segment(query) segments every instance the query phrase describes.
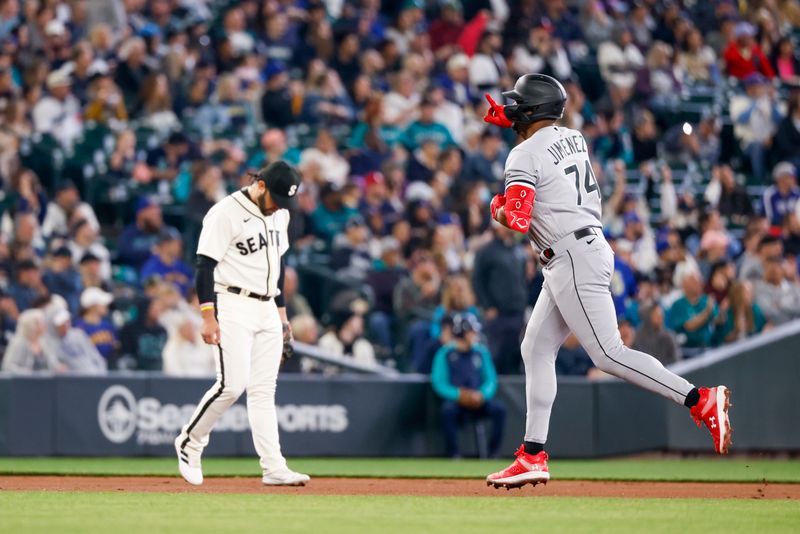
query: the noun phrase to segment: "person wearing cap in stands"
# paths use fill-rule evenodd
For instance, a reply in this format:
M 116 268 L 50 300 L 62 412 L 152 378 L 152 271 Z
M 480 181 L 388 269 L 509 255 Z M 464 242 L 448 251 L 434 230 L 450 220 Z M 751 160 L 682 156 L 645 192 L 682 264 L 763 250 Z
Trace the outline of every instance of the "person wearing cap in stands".
M 487 348 L 476 341 L 481 328 L 477 319 L 472 314 L 458 314 L 453 317 L 452 333 L 454 340 L 438 350 L 434 358 L 431 375 L 431 381 L 434 391 L 442 400 L 441 414 L 447 452 L 450 457 L 459 457 L 458 428 L 465 419 L 490 418 L 492 422 L 492 430 L 488 452 L 490 457 L 496 455 L 501 444 L 506 412 L 504 406 L 494 398 L 497 390 L 497 378 L 492 359 Z
M 160 299 L 147 296 L 138 302 L 135 319 L 125 324 L 119 332 L 120 342 L 120 356 L 117 364 L 119 368 L 153 371 L 161 371 L 163 363 L 162 357 L 167 338 L 166 329 L 161 325 L 160 321 L 164 311 L 164 302 Z
M 82 374 L 105 374 L 107 370 L 107 364 L 87 335 L 83 330 L 71 326 L 71 314 L 66 310 L 60 309 L 51 316 L 51 324 L 43 338 L 42 343 L 44 351 L 50 355 L 54 355 L 67 371 Z
M 286 66 L 283 62 L 276 60 L 267 61 L 266 67 L 262 74 L 262 78 L 265 83 L 265 90 L 261 99 L 261 110 L 263 121 L 273 127 L 284 128 L 294 124 L 302 111 L 303 103 L 302 93 L 297 94 L 289 89 L 289 77 Z
M 78 264 L 78 268 L 81 278 L 83 288 L 94 287 L 98 287 L 108 291 L 110 288 L 109 282 L 102 277 L 102 263 L 100 259 L 89 251 L 81 257 Z
M 161 232 L 165 227 L 160 206 L 149 197 L 141 197 L 137 203 L 136 208 L 136 220 L 122 231 L 118 239 L 118 261 L 139 270 L 150 256 L 152 248 L 156 243 Z
M 727 74 L 743 80 L 755 73 L 759 73 L 769 79 L 775 78 L 775 73 L 769 61 L 755 40 L 756 30 L 752 24 L 744 21 L 737 23 L 734 29 L 734 38 L 728 45 L 723 54 L 723 58 L 726 66 Z
M 72 94 L 70 74 L 63 68 L 51 72 L 46 79 L 46 84 L 49 94 L 41 99 L 33 108 L 32 115 L 35 133 L 52 135 L 62 146 L 71 147 L 77 138 L 82 133 L 83 127 L 81 120 L 81 109 L 79 100 Z
M 119 343 L 117 329 L 108 316 L 109 306 L 113 300 L 113 296 L 99 287 L 88 287 L 81 293 L 80 300 L 81 315 L 75 322 L 75 327 L 84 331 L 104 359 L 108 362 L 113 361 L 115 352 Z
M 379 171 L 374 171 L 367 173 L 364 177 L 364 193 L 359 205 L 359 211 L 367 222 L 372 231 L 380 235 L 384 235 L 392 225 L 401 218 L 401 214 L 397 209 L 389 200 L 389 191 L 386 182 L 385 176 Z
M 310 480 L 309 476 L 289 470 L 280 448 L 275 397 L 277 377 L 282 359 L 292 356 L 291 331 L 286 312 L 283 290 L 285 273 L 283 256 L 289 248 L 288 228 L 291 209 L 296 208 L 301 179 L 297 171 L 286 162 L 276 161 L 254 174 L 250 185 L 226 197 L 211 208 L 203 221 L 197 252 L 196 288 L 203 320 L 201 332 L 204 341 L 216 347 L 217 381 L 208 391 L 174 443 L 181 475 L 191 485 L 203 484 L 201 456 L 208 443 L 211 430 L 229 407 L 247 390 L 247 407 L 255 448 L 259 456 L 265 485 L 304 485 Z
M 346 221 L 344 234 L 336 235 L 331 254 L 330 267 L 337 271 L 337 275 L 341 275 L 364 281 L 372 265 L 372 258 L 368 247 L 369 231 L 364 220 L 359 214 Z
M 193 156 L 191 143 L 187 136 L 182 132 L 178 131 L 170 134 L 166 142 L 162 145 L 156 147 L 147 153 L 147 164 L 152 171 L 153 180 L 159 180 L 172 181 L 180 174 Z
M 14 270 L 15 274 L 15 281 L 9 285 L 7 292 L 14 300 L 19 311 L 28 310 L 36 300 L 48 294 L 48 291 L 42 280 L 41 270 L 34 260 L 27 259 L 17 263 Z
M 797 176 L 795 166 L 788 162 L 782 162 L 777 164 L 773 170 L 774 184 L 765 189 L 763 196 L 763 213 L 772 227 L 781 227 L 786 216 L 795 211 L 800 199 L 800 190 L 797 183 Z
M 311 215 L 311 219 L 313 226 L 315 235 L 329 243 L 332 243 L 334 237 L 343 231 L 346 223 L 351 217 L 358 215 L 358 211 L 344 204 L 342 198 L 341 188 L 332 183 L 327 183 L 322 189 L 319 196 L 320 202 L 318 207 Z
M 140 273 L 140 280 L 145 280 L 153 276 L 159 277 L 165 281 L 173 284 L 179 289 L 185 298 L 191 285 L 193 275 L 191 269 L 182 261 L 181 257 L 183 248 L 181 234 L 173 228 L 165 228 L 161 233 L 151 256 L 143 266 Z
M 100 260 L 101 264 L 101 276 L 106 280 L 110 279 L 111 273 L 110 253 L 106 247 L 102 244 L 98 232 L 99 228 L 95 228 L 86 219 L 79 219 L 72 224 L 69 231 L 70 239 L 67 245 L 71 252 L 73 259 L 78 259 L 90 252 Z
M 62 246 L 52 252 L 47 266 L 42 277 L 44 283 L 50 293 L 62 296 L 67 302 L 70 310 L 77 311 L 80 294 L 82 287 L 80 275 L 73 264 L 72 255 L 68 247 Z
M 734 133 L 742 148 L 749 158 L 753 173 L 757 179 L 763 181 L 766 175 L 766 160 L 775 133 L 782 118 L 781 105 L 778 99 L 775 89 L 761 73 L 755 72 L 745 77 L 742 82 L 746 90 L 746 95 L 733 95 L 730 100 L 730 115 L 734 122 Z

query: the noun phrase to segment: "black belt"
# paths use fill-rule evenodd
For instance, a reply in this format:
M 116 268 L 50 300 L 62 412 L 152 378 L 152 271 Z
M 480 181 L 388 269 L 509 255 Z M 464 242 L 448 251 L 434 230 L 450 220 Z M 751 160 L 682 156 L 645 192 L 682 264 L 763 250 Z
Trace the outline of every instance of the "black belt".
M 272 299 L 272 297 L 264 295 L 261 295 L 249 292 L 245 292 L 244 296 L 255 299 L 259 301 L 268 301 Z M 238 287 L 227 287 L 227 292 L 235 294 L 243 294 L 244 290 Z
M 590 235 L 596 235 L 594 228 L 590 226 L 578 230 L 573 233 L 575 239 L 579 240 Z M 553 258 L 555 254 L 552 248 L 546 248 L 541 254 L 541 258 L 544 264 L 548 262 Z

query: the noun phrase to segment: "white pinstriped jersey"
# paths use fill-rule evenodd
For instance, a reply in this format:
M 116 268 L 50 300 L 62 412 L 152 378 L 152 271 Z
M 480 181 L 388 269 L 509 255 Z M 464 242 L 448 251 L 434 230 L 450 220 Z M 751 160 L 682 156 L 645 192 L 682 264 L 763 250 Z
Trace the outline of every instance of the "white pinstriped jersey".
M 240 190 L 221 200 L 210 209 L 204 218 L 197 253 L 210 257 L 218 262 L 214 272 L 215 284 L 241 288 L 254 293 L 274 297 L 280 294 L 278 283 L 280 272 L 280 258 L 289 249 L 288 230 L 290 215 L 289 210 L 279 210 L 268 216 L 264 216 L 256 204 Z
M 535 188 L 536 194 L 528 237 L 540 252 L 568 234 L 588 226 L 601 226 L 601 194 L 590 164 L 586 141 L 579 131 L 558 126 L 550 126 L 541 129 L 515 147 L 508 156 L 505 169 L 505 189 L 514 184 Z

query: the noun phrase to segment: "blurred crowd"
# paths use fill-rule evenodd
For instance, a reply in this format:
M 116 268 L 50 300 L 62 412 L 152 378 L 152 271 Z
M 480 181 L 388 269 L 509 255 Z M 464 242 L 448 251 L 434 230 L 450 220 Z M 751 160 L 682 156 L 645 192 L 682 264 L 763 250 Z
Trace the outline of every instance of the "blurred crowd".
M 522 236 L 490 224 L 488 202 L 503 186 L 503 165 L 515 136 L 482 123 L 486 92 L 499 101 L 518 75 L 538 71 L 562 80 L 569 96 L 563 124 L 585 133 L 603 196 L 605 231 L 616 252 L 613 292 L 623 340 L 669 363 L 800 317 L 800 212 L 797 170 L 800 160 L 800 4 L 795 0 L 714 1 L 619 0 L 0 0 L 0 343 L 5 346 L 1 369 L 20 373 L 41 370 L 101 373 L 108 369 L 162 370 L 172 375 L 213 375 L 213 354 L 199 337 L 199 312 L 192 287 L 194 252 L 202 218 L 213 203 L 249 183 L 248 172 L 280 158 L 298 166 L 303 176 L 299 209 L 293 214 L 285 293 L 295 338 L 323 351 L 428 374 L 438 351 L 453 342 L 453 316 L 468 314 L 482 325 L 480 336 L 500 375 L 520 372 L 519 339 L 543 279 L 534 253 Z M 557 365 L 562 374 L 593 374 L 591 362 L 572 336 L 562 348 Z M 286 370 L 327 373 L 334 369 L 300 355 Z

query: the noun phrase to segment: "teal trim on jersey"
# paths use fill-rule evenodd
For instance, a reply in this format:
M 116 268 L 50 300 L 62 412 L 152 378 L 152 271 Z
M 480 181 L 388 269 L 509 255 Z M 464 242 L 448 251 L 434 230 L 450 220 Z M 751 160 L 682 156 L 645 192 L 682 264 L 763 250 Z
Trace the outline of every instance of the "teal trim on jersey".
M 431 383 L 434 390 L 439 396 L 446 400 L 457 401 L 459 396 L 459 388 L 450 383 L 449 369 L 447 363 L 447 357 L 450 352 L 457 349 L 454 343 L 449 343 L 440 348 L 434 356 L 431 375 Z M 495 396 L 497 389 L 497 377 L 495 368 L 488 349 L 483 344 L 474 344 L 472 349 L 480 354 L 482 359 L 481 374 L 481 385 L 479 389 L 485 400 L 490 400 Z

